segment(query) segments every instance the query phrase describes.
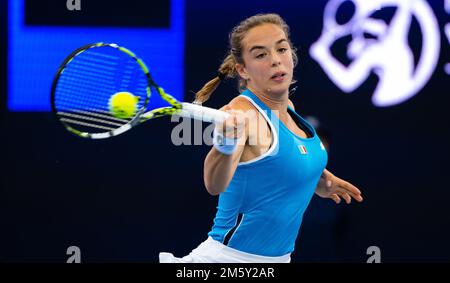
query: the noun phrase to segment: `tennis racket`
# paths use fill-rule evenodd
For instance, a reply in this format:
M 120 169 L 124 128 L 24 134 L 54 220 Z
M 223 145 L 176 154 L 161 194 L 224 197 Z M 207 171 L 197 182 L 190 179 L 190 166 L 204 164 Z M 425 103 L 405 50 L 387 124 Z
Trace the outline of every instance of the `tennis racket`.
M 129 50 L 116 44 L 104 43 L 95 43 L 83 46 L 74 51 L 63 61 L 54 78 L 51 91 L 51 102 L 52 110 L 58 119 L 68 131 L 82 138 L 95 139 L 103 139 L 119 135 L 148 120 L 164 116 L 176 115 L 208 122 L 222 122 L 230 115 L 225 112 L 195 104 L 177 101 L 174 97 L 165 92 L 153 79 L 145 63 Z M 133 113 L 125 118 L 114 114 L 111 110 L 111 97 L 120 92 L 124 92 L 132 94 L 136 100 L 135 107 Z M 169 105 L 149 110 L 150 100 Z

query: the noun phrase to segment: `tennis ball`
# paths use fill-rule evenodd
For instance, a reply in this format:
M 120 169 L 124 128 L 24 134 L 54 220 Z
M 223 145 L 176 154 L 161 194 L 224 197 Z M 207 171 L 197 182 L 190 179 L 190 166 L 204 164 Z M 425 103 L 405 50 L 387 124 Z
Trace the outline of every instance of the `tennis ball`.
M 134 95 L 129 92 L 118 92 L 111 96 L 109 103 L 109 110 L 112 115 L 118 118 L 130 118 L 135 114 L 139 97 Z

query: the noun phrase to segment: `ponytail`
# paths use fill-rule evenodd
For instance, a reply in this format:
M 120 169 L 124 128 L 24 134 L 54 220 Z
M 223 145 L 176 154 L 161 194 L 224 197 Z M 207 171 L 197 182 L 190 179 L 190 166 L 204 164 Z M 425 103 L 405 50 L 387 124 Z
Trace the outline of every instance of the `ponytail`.
M 232 78 L 236 76 L 235 64 L 236 64 L 233 54 L 229 54 L 224 60 L 219 69 L 217 77 L 216 77 L 205 84 L 202 89 L 201 89 L 196 93 L 196 97 L 194 103 L 200 105 L 208 100 L 213 92 L 217 89 L 221 81 L 227 78 Z

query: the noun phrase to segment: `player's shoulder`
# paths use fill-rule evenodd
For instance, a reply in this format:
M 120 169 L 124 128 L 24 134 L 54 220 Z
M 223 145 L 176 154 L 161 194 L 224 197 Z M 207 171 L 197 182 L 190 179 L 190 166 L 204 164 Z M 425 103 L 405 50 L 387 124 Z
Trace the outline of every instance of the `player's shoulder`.
M 293 103 L 289 98 L 288 100 L 288 104 L 291 108 L 295 110 L 295 107 Z
M 255 110 L 255 107 L 249 100 L 242 96 L 238 96 L 234 98 L 228 103 L 228 105 L 231 109 L 247 111 L 245 110 Z

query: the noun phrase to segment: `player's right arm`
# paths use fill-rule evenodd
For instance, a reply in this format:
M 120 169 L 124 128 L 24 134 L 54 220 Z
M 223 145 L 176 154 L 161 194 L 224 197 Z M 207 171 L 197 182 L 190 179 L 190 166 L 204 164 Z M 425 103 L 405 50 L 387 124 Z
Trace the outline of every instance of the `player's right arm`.
M 225 191 L 229 184 L 233 176 L 241 157 L 248 139 L 249 131 L 249 121 L 251 121 L 251 113 L 253 113 L 253 109 L 250 103 L 245 98 L 237 97 L 227 105 L 221 108 L 220 110 L 225 111 L 231 114 L 222 124 L 216 124 L 216 130 L 225 137 L 238 139 L 238 144 L 236 149 L 232 154 L 228 155 L 222 153 L 213 146 L 205 159 L 204 166 L 204 180 L 207 191 L 212 195 L 217 195 Z

